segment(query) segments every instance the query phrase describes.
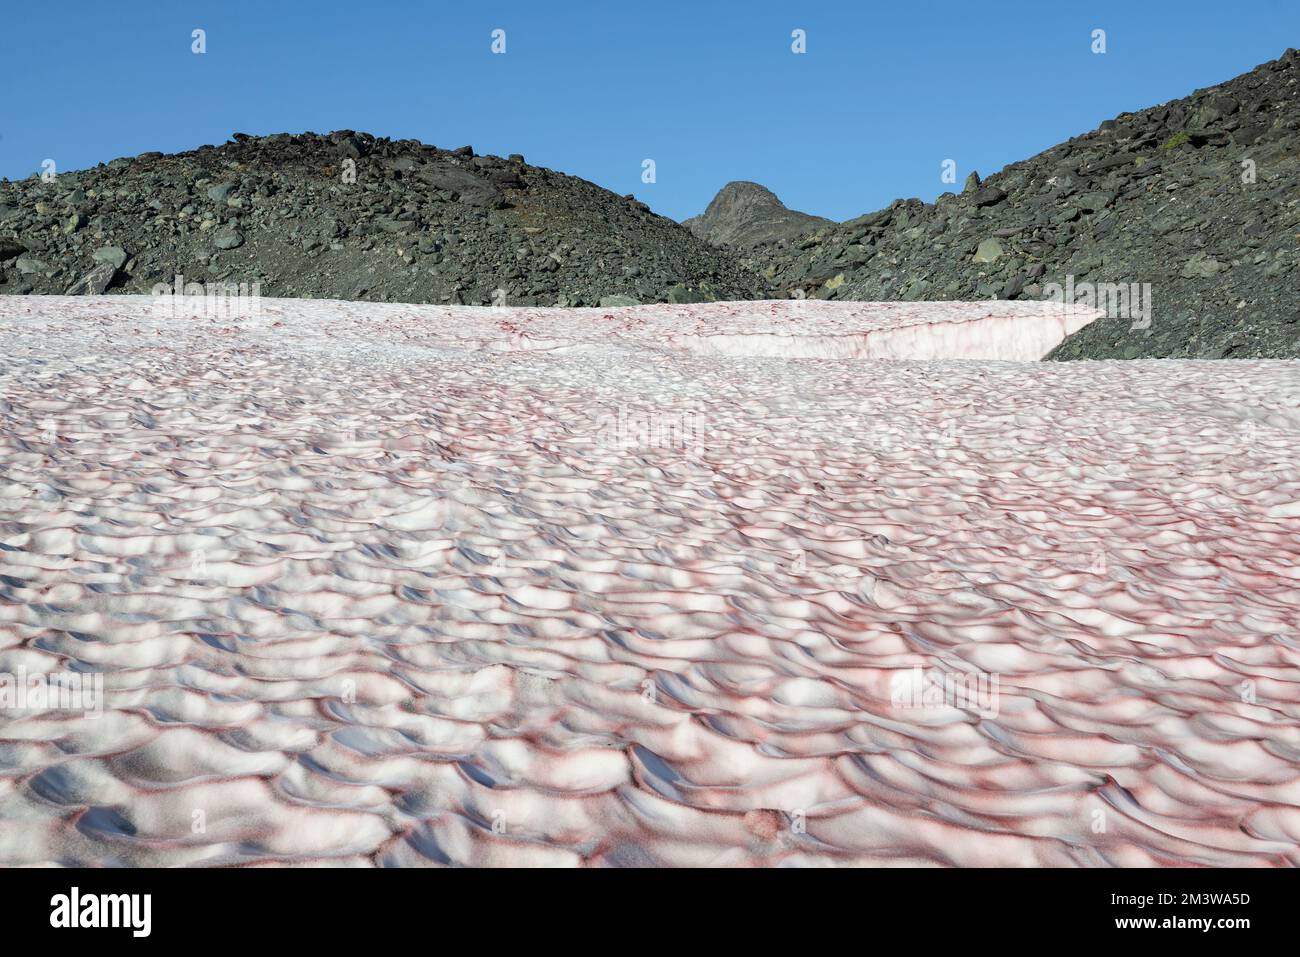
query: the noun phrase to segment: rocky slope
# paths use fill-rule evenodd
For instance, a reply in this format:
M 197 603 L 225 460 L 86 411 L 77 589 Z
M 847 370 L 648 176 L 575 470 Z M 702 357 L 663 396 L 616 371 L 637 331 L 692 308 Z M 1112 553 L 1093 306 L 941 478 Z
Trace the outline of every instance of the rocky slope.
M 748 247 L 783 240 L 795 240 L 814 232 L 820 228 L 834 225 L 832 220 L 788 209 L 773 192 L 759 184 L 745 181 L 733 181 L 722 188 L 702 214 L 682 221 L 694 234 L 715 244 L 726 247 Z
M 932 205 L 913 198 L 798 240 L 780 239 L 752 248 L 746 256 L 783 294 L 859 300 L 932 300 L 986 298 L 1041 298 L 1053 292 L 1049 284 L 1150 284 L 1150 316 L 1121 308 L 1065 341 L 1052 358 L 1221 357 L 1300 357 L 1300 54 L 1290 49 L 1281 58 L 1227 82 L 1182 99 L 1106 121 L 1097 129 L 1002 170 L 982 183 L 972 176 L 962 194 L 945 193 Z
M 765 287 L 733 259 L 631 197 L 621 197 L 582 179 L 526 164 L 522 157 L 475 156 L 469 147 L 448 151 L 410 140 L 391 141 L 345 130 L 325 135 L 236 136 L 230 143 L 174 155 L 150 153 L 43 181 L 37 175 L 18 182 L 0 181 L 0 293 L 143 292 L 182 273 L 188 281 L 259 282 L 264 296 L 485 304 L 495 301 L 521 305 L 560 305 L 753 298 Z
M 257 282 L 263 295 L 466 304 L 590 305 L 804 296 L 856 300 L 1038 299 L 1060 287 L 1139 290 L 1136 300 L 1099 302 L 1113 313 L 1063 342 L 1052 358 L 1221 357 L 1300 357 L 1300 54 L 1288 50 L 1279 60 L 1183 99 L 1105 121 L 1098 129 L 1045 151 L 929 204 L 913 198 L 839 225 L 789 209 L 757 183 L 731 183 L 686 228 L 588 182 L 523 162 L 353 133 L 249 136 L 173 156 L 152 153 L 44 181 L 0 182 L 0 291 L 4 293 L 143 292 L 182 273 L 189 281 Z

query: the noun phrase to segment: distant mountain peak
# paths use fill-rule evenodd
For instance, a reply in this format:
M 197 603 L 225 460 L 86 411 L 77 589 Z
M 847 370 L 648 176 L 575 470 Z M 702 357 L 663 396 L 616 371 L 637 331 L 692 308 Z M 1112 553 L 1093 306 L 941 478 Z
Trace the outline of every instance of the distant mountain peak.
M 750 247 L 778 240 L 799 238 L 824 226 L 833 225 L 832 220 L 788 209 L 770 189 L 752 181 L 731 181 L 719 191 L 703 214 L 682 222 L 696 235 L 718 246 Z

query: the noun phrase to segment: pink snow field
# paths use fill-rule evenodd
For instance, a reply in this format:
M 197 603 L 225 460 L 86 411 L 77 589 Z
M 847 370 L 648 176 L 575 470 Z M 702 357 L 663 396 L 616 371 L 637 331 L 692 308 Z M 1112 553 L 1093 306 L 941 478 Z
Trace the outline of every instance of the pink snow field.
M 559 309 L 115 296 L 0 298 L 0 865 L 1052 866 L 1300 866 L 1300 361 L 1040 362 L 1047 351 L 1100 313 L 1047 303 L 845 303 L 797 301 Z

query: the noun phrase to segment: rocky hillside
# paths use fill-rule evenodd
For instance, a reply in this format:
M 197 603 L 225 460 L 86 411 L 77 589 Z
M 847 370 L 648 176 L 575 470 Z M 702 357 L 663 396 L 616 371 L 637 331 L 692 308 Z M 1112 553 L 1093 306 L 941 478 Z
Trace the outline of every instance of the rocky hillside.
M 0 181 L 0 293 L 143 292 L 182 273 L 188 281 L 259 282 L 263 295 L 393 301 L 489 304 L 500 288 L 508 305 L 573 305 L 750 298 L 765 292 L 765 285 L 732 258 L 630 196 L 621 197 L 582 179 L 526 164 L 523 157 L 476 156 L 469 147 L 448 151 L 410 140 L 392 141 L 344 130 L 328 135 L 235 136 L 231 142 L 174 155 L 150 153 L 43 181 L 36 176 L 17 182 Z
M 141 292 L 173 280 L 259 283 L 265 295 L 420 302 L 587 305 L 805 295 L 832 300 L 1045 299 L 1058 288 L 1138 291 L 1136 298 L 1105 300 L 1115 316 L 1094 323 L 1059 346 L 1052 358 L 1221 357 L 1300 357 L 1300 54 L 1288 50 L 1279 60 L 1180 100 L 1105 121 L 1098 129 L 1045 151 L 929 204 L 913 198 L 841 224 L 786 209 L 773 193 L 754 183 L 730 183 L 686 228 L 591 183 L 524 162 L 353 133 L 247 136 L 179 155 L 143 154 L 84 171 L 0 184 L 0 293 Z
M 1049 284 L 1150 284 L 1150 316 L 1130 312 L 1094 323 L 1059 346 L 1052 358 L 1221 357 L 1300 357 L 1300 54 L 1290 49 L 1281 58 L 1220 85 L 1159 106 L 1107 120 L 1098 129 L 1007 167 L 982 183 L 973 175 L 960 194 L 945 193 L 932 205 L 913 199 L 799 239 L 779 239 L 750 249 L 748 259 L 783 294 L 859 300 L 930 300 L 988 298 L 1042 298 L 1053 292 Z
M 788 209 L 769 189 L 753 182 L 733 181 L 722 188 L 702 214 L 682 221 L 694 234 L 718 246 L 742 248 L 784 240 L 798 239 L 824 227 L 834 225 L 832 220 Z

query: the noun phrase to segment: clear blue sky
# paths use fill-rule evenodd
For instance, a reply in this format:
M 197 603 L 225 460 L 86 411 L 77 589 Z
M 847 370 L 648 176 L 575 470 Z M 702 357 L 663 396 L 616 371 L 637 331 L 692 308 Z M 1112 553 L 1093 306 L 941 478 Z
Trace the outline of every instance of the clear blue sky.
M 7 84 L 0 114 L 0 176 L 21 179 L 52 157 L 63 171 L 149 150 L 172 152 L 225 141 L 231 133 L 350 129 L 497 154 L 522 152 L 530 162 L 582 176 L 620 193 L 634 192 L 662 214 L 680 219 L 700 211 L 719 187 L 733 178 L 763 182 L 792 207 L 843 220 L 910 195 L 932 200 L 942 190 L 940 163 L 952 157 L 962 179 L 972 167 L 986 175 L 1125 111 L 1143 108 L 1225 80 L 1300 44 L 1300 3 L 1295 0 L 989 0 L 691 0 L 575 0 L 571 2 L 464 0 L 77 0 L 10 3 L 0 19 L 0 70 Z M 190 52 L 194 28 L 207 30 L 207 54 Z M 1094 28 L 1107 30 L 1107 53 L 1089 50 Z M 644 158 L 657 161 L 657 183 L 640 182 Z M 492 54 L 490 32 L 506 30 L 506 54 Z M 807 33 L 807 53 L 791 53 L 791 30 Z

